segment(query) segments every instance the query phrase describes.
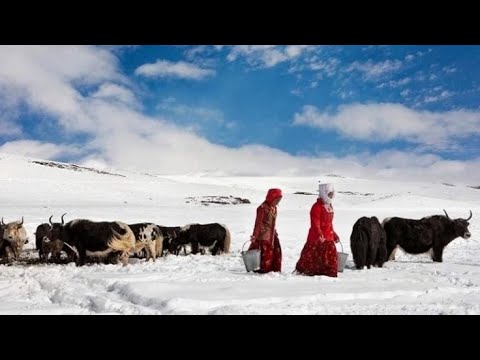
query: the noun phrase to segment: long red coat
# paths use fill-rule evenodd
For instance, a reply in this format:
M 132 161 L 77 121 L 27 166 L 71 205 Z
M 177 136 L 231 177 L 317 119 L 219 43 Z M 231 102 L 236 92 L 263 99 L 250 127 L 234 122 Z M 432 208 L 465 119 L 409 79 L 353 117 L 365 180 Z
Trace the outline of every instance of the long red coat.
M 282 255 L 281 248 L 277 233 L 275 229 L 277 212 L 277 207 L 271 204 L 271 202 L 274 198 L 276 194 L 269 194 L 266 199 L 257 209 L 257 215 L 253 235 L 253 240 L 248 250 L 255 249 L 261 249 L 261 259 L 260 270 L 256 272 L 265 273 L 272 271 L 281 272 L 281 267 Z
M 296 270 L 300 273 L 307 275 L 325 275 L 333 277 L 337 276 L 338 264 L 337 253 L 335 245 L 335 240 L 339 239 L 333 228 L 333 221 L 334 213 L 327 211 L 322 200 L 318 199 L 316 203 L 312 206 L 310 214 L 311 221 L 311 225 L 307 239 L 307 241 L 302 250 L 300 258 L 296 265 Z M 321 242 L 320 237 L 324 237 L 325 241 Z

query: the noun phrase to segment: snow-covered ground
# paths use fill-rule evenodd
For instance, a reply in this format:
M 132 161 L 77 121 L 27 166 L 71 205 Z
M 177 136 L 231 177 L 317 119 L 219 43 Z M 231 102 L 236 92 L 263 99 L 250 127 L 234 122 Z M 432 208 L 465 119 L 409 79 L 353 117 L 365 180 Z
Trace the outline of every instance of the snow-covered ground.
M 38 224 L 46 222 L 53 213 L 55 222 L 66 211 L 65 221 L 82 217 L 94 220 L 120 220 L 128 223 L 148 221 L 167 226 L 215 222 L 226 224 L 232 232 L 232 251 L 230 255 L 214 256 L 207 255 L 169 256 L 147 263 L 143 260 L 131 259 L 129 266 L 93 264 L 78 268 L 72 263 L 67 265 L 18 263 L 8 266 L 0 265 L 0 314 L 480 314 L 480 190 L 461 185 L 449 186 L 441 184 L 370 180 L 344 177 L 322 176 L 315 178 L 284 177 L 279 178 L 186 176 L 160 176 L 122 171 L 122 177 L 41 166 L 21 157 L 0 153 L 0 214 L 6 222 L 24 218 L 30 241 L 23 256 L 34 256 L 34 232 Z M 336 188 L 334 227 L 341 238 L 345 252 L 350 253 L 349 237 L 354 223 L 361 216 L 376 216 L 381 220 L 392 215 L 413 218 L 442 213 L 445 208 L 451 217 L 466 217 L 472 209 L 471 240 L 457 239 L 445 248 L 443 263 L 433 263 L 427 255 L 410 256 L 397 251 L 397 261 L 385 263 L 384 268 L 359 271 L 355 269 L 350 255 L 345 270 L 338 278 L 297 276 L 292 274 L 308 232 L 310 207 L 317 198 L 313 195 L 295 195 L 296 191 L 315 192 L 318 180 L 332 182 Z M 281 187 L 285 195 L 279 207 L 277 226 L 283 252 L 283 272 L 263 275 L 246 273 L 240 253 L 242 246 L 252 232 L 256 209 L 270 187 Z M 233 196 L 250 199 L 251 204 L 202 206 L 198 203 L 186 203 L 186 198 L 211 195 Z

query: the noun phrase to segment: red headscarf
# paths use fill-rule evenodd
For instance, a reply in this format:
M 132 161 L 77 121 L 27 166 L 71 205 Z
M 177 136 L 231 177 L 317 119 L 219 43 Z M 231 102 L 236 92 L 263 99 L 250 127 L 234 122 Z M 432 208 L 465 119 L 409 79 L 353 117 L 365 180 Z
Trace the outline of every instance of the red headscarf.
M 266 197 L 266 201 L 271 204 L 276 198 L 282 197 L 282 193 L 281 189 L 275 188 L 271 188 L 273 189 L 269 189 Z

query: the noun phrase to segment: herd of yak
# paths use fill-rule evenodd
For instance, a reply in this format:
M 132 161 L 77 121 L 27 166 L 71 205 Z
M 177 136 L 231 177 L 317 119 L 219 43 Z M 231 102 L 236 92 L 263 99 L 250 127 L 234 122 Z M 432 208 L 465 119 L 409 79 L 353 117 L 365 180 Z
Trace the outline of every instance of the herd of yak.
M 147 261 L 170 253 L 178 255 L 186 246 L 190 246 L 193 254 L 209 252 L 213 255 L 229 252 L 231 240 L 230 232 L 226 226 L 218 223 L 204 224 L 191 224 L 181 227 L 168 227 L 150 223 L 126 224 L 120 221 L 108 222 L 98 222 L 82 219 L 78 219 L 65 223 L 63 214 L 59 223 L 52 222 L 52 215 L 47 223 L 40 224 L 35 231 L 35 244 L 39 254 L 40 261 L 50 261 L 59 262 L 63 251 L 67 256 L 67 261 L 75 261 L 79 267 L 87 261 L 101 260 L 106 263 L 128 263 L 129 256 L 146 257 Z M 357 270 L 374 266 L 382 267 L 385 261 L 395 259 L 395 250 L 399 247 L 408 253 L 415 254 L 430 252 L 433 261 L 441 262 L 444 247 L 457 237 L 467 239 L 472 236 L 468 228 L 472 214 L 466 219 L 451 219 L 444 209 L 445 215 L 430 216 L 417 220 L 394 217 L 385 219 L 381 224 L 376 217 L 363 217 L 357 220 L 353 227 L 350 239 L 352 255 Z M 29 241 L 22 220 L 4 224 L 3 216 L 0 225 L 0 258 L 7 262 L 18 260 L 24 244 Z
M 52 215 L 47 223 L 40 224 L 35 231 L 35 244 L 39 254 L 40 261 L 50 261 L 60 262 L 62 253 L 66 253 L 68 261 L 75 261 L 79 267 L 87 261 L 94 261 L 101 260 L 105 263 L 116 263 L 120 262 L 126 265 L 130 256 L 143 256 L 154 261 L 167 253 L 177 254 L 188 245 L 194 255 L 199 252 L 204 253 L 208 251 L 213 255 L 229 252 L 231 239 L 229 230 L 226 226 L 217 223 L 207 224 L 191 224 L 181 227 L 177 226 L 173 227 L 160 226 L 153 223 L 146 223 L 126 224 L 120 221 L 106 222 L 99 222 L 83 219 L 77 219 L 64 223 L 64 213 L 60 222 L 52 222 Z M 24 244 L 28 242 L 27 236 L 22 220 L 4 224 L 3 216 L 0 225 L 0 257 L 7 262 L 18 260 Z

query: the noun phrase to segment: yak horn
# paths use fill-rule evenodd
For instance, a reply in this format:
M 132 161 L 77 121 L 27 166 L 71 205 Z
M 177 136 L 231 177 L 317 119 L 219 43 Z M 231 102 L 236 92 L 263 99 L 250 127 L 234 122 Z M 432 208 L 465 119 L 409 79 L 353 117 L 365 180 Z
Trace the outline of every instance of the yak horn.
M 445 212 L 446 216 L 450 221 L 451 219 L 445 210 L 445 209 L 442 210 Z
M 470 212 L 470 216 L 465 220 L 468 221 L 472 218 L 472 214 L 473 216 L 471 209 Z

